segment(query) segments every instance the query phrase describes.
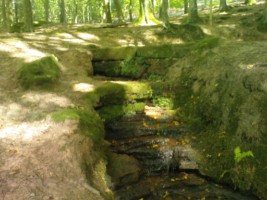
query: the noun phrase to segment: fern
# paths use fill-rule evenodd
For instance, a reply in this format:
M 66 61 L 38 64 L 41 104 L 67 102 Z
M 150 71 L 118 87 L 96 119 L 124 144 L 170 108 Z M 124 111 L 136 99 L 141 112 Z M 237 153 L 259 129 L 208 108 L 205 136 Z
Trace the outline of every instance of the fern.
M 236 163 L 238 163 L 243 159 L 247 157 L 254 157 L 254 155 L 252 151 L 241 152 L 241 150 L 239 146 L 235 148 L 234 152 L 235 156 L 234 158 Z

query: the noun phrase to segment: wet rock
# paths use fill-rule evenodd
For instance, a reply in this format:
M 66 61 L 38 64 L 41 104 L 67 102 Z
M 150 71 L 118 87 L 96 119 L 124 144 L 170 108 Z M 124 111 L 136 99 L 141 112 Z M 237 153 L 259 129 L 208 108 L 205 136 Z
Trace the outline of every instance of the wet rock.
M 141 170 L 139 162 L 133 157 L 128 155 L 124 154 L 111 153 L 109 157 L 108 173 L 111 177 L 115 188 L 116 188 L 127 185 L 131 183 L 136 183 L 139 179 L 140 174 Z

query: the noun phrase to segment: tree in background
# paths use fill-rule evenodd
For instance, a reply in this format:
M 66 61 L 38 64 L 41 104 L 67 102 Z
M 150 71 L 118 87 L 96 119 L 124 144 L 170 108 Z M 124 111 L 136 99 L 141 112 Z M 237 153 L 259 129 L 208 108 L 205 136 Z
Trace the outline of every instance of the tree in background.
M 123 13 L 121 5 L 120 0 L 114 0 L 114 2 L 116 10 L 119 23 L 123 22 L 124 20 Z
M 197 0 L 189 0 L 189 8 L 188 19 L 188 23 L 195 23 L 199 20 L 198 11 L 197 4 Z
M 49 0 L 43 0 L 44 9 L 45 19 L 46 22 L 49 22 L 50 14 L 50 5 Z
M 66 19 L 66 15 L 65 4 L 65 0 L 59 0 L 59 3 L 58 1 L 60 10 L 59 19 L 60 23 L 66 23 L 67 22 Z
M 150 4 L 151 2 L 148 0 L 139 0 L 139 16 L 136 22 L 135 23 L 136 25 L 143 24 L 158 24 L 160 23 L 155 17 L 153 14 Z
M 228 8 L 226 0 L 220 0 L 219 7 L 219 9 L 221 12 L 228 11 L 229 8 Z
M 188 12 L 189 3 L 188 0 L 184 0 L 184 14 L 187 14 Z
M 33 24 L 32 11 L 31 1 L 29 0 L 23 0 L 23 4 L 24 16 L 24 31 L 27 32 L 33 32 L 34 30 Z
M 160 10 L 159 15 L 160 20 L 164 21 L 162 22 L 167 22 L 169 19 L 168 10 L 169 12 L 169 0 L 161 0 Z
M 102 22 L 108 23 L 112 23 L 111 8 L 110 4 L 110 0 L 103 0 L 103 9 L 102 18 Z
M 12 23 L 11 16 L 12 18 L 11 5 L 11 1 L 9 0 L 2 0 L 1 3 L 2 3 L 1 5 L 2 9 L 2 13 L 3 27 L 4 31 L 10 31 L 10 28 Z

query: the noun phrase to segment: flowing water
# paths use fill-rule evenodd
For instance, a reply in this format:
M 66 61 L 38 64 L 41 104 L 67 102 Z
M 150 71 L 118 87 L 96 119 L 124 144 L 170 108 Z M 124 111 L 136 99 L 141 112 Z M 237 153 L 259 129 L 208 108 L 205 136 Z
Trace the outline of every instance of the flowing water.
M 128 117 L 112 123 L 106 124 L 107 134 L 107 139 L 110 141 L 112 150 L 116 155 L 128 155 L 126 163 L 119 166 L 124 173 L 120 177 L 116 179 L 116 184 L 114 188 L 116 199 L 121 200 L 172 200 L 195 199 L 205 200 L 207 199 L 252 200 L 257 198 L 246 194 L 242 194 L 226 186 L 219 185 L 205 177 L 201 176 L 198 172 L 198 165 L 195 159 L 197 152 L 190 146 L 195 138 L 186 136 L 189 130 L 176 119 L 170 116 L 166 116 L 162 110 L 160 111 L 156 108 L 148 108 L 154 109 L 154 113 L 161 112 L 157 117 L 148 116 L 143 113 Z M 132 159 L 136 159 L 138 163 L 128 161 Z M 134 168 L 133 165 L 138 165 L 141 170 L 136 170 L 138 167 Z

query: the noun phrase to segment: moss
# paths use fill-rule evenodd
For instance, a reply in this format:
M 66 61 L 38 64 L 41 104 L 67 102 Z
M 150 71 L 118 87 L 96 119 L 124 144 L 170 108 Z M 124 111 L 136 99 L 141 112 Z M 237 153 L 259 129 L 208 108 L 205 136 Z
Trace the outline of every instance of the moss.
M 211 49 L 219 45 L 220 39 L 216 37 L 208 37 L 204 39 L 199 41 L 199 42 L 196 43 L 195 48 L 200 50 L 207 49 Z
M 148 99 L 152 97 L 152 90 L 149 84 L 144 82 L 132 82 L 128 81 L 130 82 L 120 82 L 116 83 L 110 82 L 104 84 L 100 86 L 93 92 L 89 93 L 84 96 L 87 102 L 94 105 L 99 104 L 99 106 L 113 105 L 117 105 L 129 103 L 134 102 L 138 100 L 144 99 Z
M 173 107 L 173 99 L 168 97 L 156 96 L 158 97 L 154 97 L 152 101 L 154 106 L 166 108 L 172 109 Z
M 148 66 L 145 62 L 144 58 L 140 57 L 133 57 L 135 58 L 130 58 L 123 61 L 120 65 L 120 71 L 119 75 L 121 76 L 135 78 L 140 78 L 145 71 Z
M 71 108 L 67 109 L 61 110 L 60 111 L 52 113 L 52 115 L 51 116 L 54 121 L 59 122 L 67 120 L 79 120 L 80 118 L 80 117 L 76 109 L 72 109 Z
M 18 77 L 20 82 L 23 87 L 27 89 L 33 86 L 41 86 L 46 87 L 50 86 L 57 81 L 60 75 L 60 69 L 59 64 L 54 56 L 47 56 L 32 62 L 24 64 L 18 71 Z
M 96 112 L 92 110 L 87 110 L 75 108 L 70 108 L 68 109 L 64 109 L 57 112 L 52 113 L 51 116 L 54 121 L 58 122 L 68 120 L 78 120 L 79 122 L 79 126 L 83 133 L 95 141 L 99 141 L 103 139 L 104 137 L 104 133 L 105 133 L 102 120 Z
M 133 115 L 137 113 L 135 112 L 141 112 L 144 110 L 145 104 L 143 103 L 136 103 L 134 104 L 123 105 L 119 105 L 107 106 L 102 108 L 98 110 L 97 111 L 101 117 L 102 118 L 106 121 L 104 122 L 109 122 L 117 119 L 125 115 Z

